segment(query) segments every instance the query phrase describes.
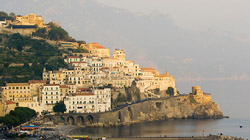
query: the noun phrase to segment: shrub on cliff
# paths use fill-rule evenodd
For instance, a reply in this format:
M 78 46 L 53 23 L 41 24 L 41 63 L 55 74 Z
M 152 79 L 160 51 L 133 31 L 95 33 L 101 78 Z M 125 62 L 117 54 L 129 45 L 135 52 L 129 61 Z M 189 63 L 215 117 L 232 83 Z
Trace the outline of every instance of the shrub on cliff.
M 174 94 L 174 88 L 172 87 L 168 87 L 167 91 L 166 89 L 166 94 L 170 95 L 171 96 L 175 95 Z
M 39 36 L 37 37 L 47 38 L 47 29 L 45 28 L 39 28 L 34 32 L 31 34 L 34 36 Z

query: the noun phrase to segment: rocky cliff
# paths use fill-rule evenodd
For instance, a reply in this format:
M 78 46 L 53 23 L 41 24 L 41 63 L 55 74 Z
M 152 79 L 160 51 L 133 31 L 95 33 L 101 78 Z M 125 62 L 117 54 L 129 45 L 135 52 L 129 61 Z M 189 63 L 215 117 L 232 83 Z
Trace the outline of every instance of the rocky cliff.
M 200 119 L 219 118 L 223 118 L 223 113 L 219 109 L 218 105 L 214 101 L 210 100 L 204 102 L 200 102 L 195 100 L 196 98 L 192 95 L 186 95 L 184 96 L 172 97 L 161 99 L 157 99 L 143 102 L 131 105 L 123 108 L 117 111 L 100 114 L 98 121 L 100 123 L 94 124 L 97 126 L 110 126 L 123 125 L 148 121 L 160 120 L 171 119 Z

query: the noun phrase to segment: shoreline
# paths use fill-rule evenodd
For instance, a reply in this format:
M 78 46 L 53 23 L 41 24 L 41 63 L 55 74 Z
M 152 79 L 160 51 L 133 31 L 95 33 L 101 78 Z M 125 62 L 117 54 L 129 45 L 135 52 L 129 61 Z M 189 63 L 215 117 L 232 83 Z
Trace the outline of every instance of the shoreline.
M 234 136 L 218 135 L 211 135 L 207 136 L 201 136 L 185 137 L 116 137 L 118 138 L 114 137 L 103 137 L 106 138 L 108 140 L 244 140 L 243 138 L 233 137 Z M 100 140 L 100 137 L 96 138 L 98 137 L 91 137 L 92 140 Z
M 106 138 L 109 140 L 243 140 L 243 138 L 239 138 L 230 136 L 218 135 L 220 136 L 214 135 L 210 135 L 212 136 L 204 136 L 188 137 L 136 137 L 120 138 Z

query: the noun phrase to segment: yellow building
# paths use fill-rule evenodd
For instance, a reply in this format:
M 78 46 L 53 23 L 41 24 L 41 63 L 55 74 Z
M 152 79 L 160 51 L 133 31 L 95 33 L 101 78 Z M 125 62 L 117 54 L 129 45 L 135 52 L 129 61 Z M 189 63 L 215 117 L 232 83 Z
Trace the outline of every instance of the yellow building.
M 151 72 L 154 76 L 158 76 L 159 74 L 159 72 L 153 68 L 140 68 L 141 70 L 141 72 Z
M 125 59 L 125 52 L 124 51 L 119 49 L 115 49 L 113 53 L 113 58 L 118 59 L 126 60 Z
M 32 97 L 37 96 L 38 103 L 39 102 L 41 102 L 41 91 L 44 84 L 45 86 L 46 82 L 45 80 L 29 80 L 28 82 L 30 85 L 30 92 L 32 96 Z
M 110 53 L 109 49 L 106 48 L 97 43 L 91 43 L 87 44 L 81 44 L 80 47 L 84 49 L 88 50 L 89 54 L 91 54 L 93 56 L 102 57 L 100 58 L 106 57 L 110 57 Z
M 27 102 L 32 101 L 32 97 L 31 93 L 30 84 L 28 83 L 7 83 L 5 87 L 3 87 L 3 94 L 6 98 L 6 101 L 23 102 Z
M 201 87 L 199 86 L 193 86 L 192 89 L 192 93 L 194 96 L 195 101 L 201 103 L 211 102 L 212 100 L 211 94 L 204 93 L 201 89 Z
M 64 84 L 64 83 L 66 79 L 66 73 L 62 71 L 46 71 L 44 68 L 43 73 L 43 80 L 44 80 L 50 83 L 51 84 Z
M 42 28 L 45 27 L 44 22 L 41 16 L 39 16 L 35 14 L 28 14 L 30 15 L 22 16 L 16 16 L 16 18 L 14 22 L 12 23 L 15 25 L 37 25 L 38 28 Z

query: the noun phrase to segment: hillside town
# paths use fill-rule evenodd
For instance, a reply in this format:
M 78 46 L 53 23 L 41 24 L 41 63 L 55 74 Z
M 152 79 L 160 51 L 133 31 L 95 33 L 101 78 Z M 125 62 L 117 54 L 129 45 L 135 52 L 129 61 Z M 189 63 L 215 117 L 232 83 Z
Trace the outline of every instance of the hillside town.
M 127 87 L 131 87 L 134 82 L 139 90 L 143 94 L 143 98 L 159 98 L 162 96 L 166 96 L 165 92 L 170 87 L 174 89 L 174 96 L 178 95 L 175 85 L 175 79 L 167 72 L 161 74 L 153 68 L 141 67 L 133 61 L 125 59 L 125 51 L 120 49 L 114 49 L 112 57 L 109 49 L 97 43 L 81 44 L 75 42 L 59 41 L 61 47 L 64 48 L 82 49 L 87 50 L 87 52 L 73 53 L 70 55 L 63 55 L 64 61 L 68 66 L 68 68 L 61 68 L 55 71 L 49 71 L 44 68 L 42 75 L 42 80 L 30 80 L 26 83 L 8 83 L 3 87 L 1 89 L 1 93 L 0 116 L 3 116 L 7 114 L 17 106 L 30 108 L 41 114 L 43 112 L 53 112 L 53 106 L 61 101 L 65 104 L 67 113 L 92 113 L 110 111 L 112 107 L 111 99 L 115 97 L 114 92 L 125 89 Z M 9 21 L 6 19 L 1 24 L 2 28 L 8 25 L 12 27 L 8 30 L 13 30 L 13 32 L 18 32 L 25 35 L 28 32 L 22 32 L 26 29 L 25 27 L 35 26 L 41 28 L 46 27 L 41 17 L 34 14 L 23 16 L 16 16 L 15 21 Z M 23 30 L 19 32 L 18 28 Z
M 83 113 L 105 112 L 111 110 L 111 106 L 112 90 L 125 88 L 126 87 L 130 87 L 135 80 L 136 85 L 147 98 L 160 97 L 160 95 L 154 94 L 154 90 L 165 91 L 170 87 L 175 88 L 175 79 L 167 71 L 165 74 L 161 74 L 156 70 L 152 68 L 143 68 L 131 61 L 125 59 L 125 51 L 116 48 L 113 52 L 113 57 L 110 57 L 109 49 L 106 48 L 96 43 L 82 44 L 81 47 L 87 49 L 89 53 L 77 53 L 73 56 L 68 56 L 63 60 L 69 65 L 69 69 L 60 69 L 57 71 L 48 71 L 44 68 L 42 76 L 44 80 L 31 80 L 26 83 L 6 83 L 6 86 L 2 87 L 1 110 L 1 116 L 6 114 L 17 106 L 28 107 L 33 109 L 40 113 L 45 111 L 52 112 L 53 106 L 60 101 L 64 101 L 68 112 Z M 177 95 L 176 89 L 174 94 Z

